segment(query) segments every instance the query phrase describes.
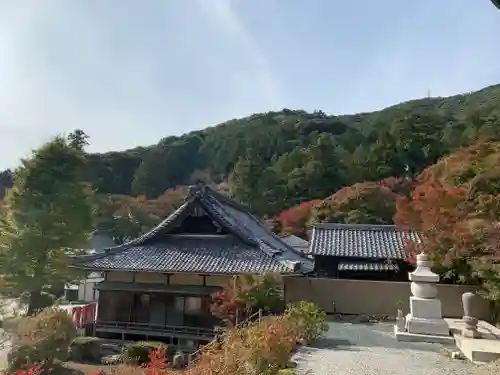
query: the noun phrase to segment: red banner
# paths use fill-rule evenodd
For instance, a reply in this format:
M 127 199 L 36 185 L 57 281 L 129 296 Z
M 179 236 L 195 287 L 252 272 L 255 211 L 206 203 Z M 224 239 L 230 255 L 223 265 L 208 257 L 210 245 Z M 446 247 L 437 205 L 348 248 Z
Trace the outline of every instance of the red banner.
M 73 307 L 71 312 L 72 318 L 77 328 L 81 328 L 87 325 L 95 322 L 96 311 L 96 307 L 97 307 L 96 303 L 91 303 L 84 306 L 77 306 Z

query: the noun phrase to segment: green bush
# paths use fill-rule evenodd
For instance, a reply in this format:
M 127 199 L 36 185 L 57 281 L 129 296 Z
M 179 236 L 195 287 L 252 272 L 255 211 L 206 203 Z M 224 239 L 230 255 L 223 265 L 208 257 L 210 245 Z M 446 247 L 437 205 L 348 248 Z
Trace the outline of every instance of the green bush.
M 308 342 L 312 341 L 320 337 L 322 333 L 328 330 L 328 326 L 326 322 L 326 313 L 315 304 L 307 301 L 299 301 L 301 302 L 289 304 L 286 310 L 285 315 L 290 317 L 296 324 L 300 335 L 299 339 L 303 339 Z
M 160 348 L 166 351 L 167 357 L 169 353 L 169 348 L 165 343 L 152 341 L 138 341 L 126 345 L 125 348 L 126 361 L 131 364 L 141 365 L 148 362 L 149 358 L 148 358 L 150 351 Z
M 14 370 L 23 369 L 27 363 L 47 364 L 49 368 L 56 359 L 63 361 L 67 359 L 68 351 L 70 344 L 76 336 L 76 328 L 71 318 L 67 312 L 58 309 L 48 308 L 33 316 L 21 318 L 16 326 L 13 336 L 13 347 L 8 356 L 9 369 Z
M 101 351 L 101 339 L 94 337 L 77 337 L 71 342 L 69 349 L 69 359 L 75 361 L 79 361 L 96 363 L 100 363 Z
M 296 372 L 294 370 L 290 369 L 286 368 L 288 369 L 282 369 L 278 371 L 277 375 L 296 375 Z

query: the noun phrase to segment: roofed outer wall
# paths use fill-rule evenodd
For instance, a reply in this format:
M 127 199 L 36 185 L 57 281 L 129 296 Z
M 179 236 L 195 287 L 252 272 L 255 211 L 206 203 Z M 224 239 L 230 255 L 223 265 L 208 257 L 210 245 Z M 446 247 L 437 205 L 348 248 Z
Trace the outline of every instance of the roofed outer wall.
M 351 224 L 324 223 L 322 224 L 314 224 L 309 253 L 313 255 L 318 255 L 347 258 L 366 259 L 390 259 L 405 260 L 408 258 L 405 248 L 406 242 L 421 242 L 420 235 L 415 232 L 398 230 L 394 225 L 373 225 Z

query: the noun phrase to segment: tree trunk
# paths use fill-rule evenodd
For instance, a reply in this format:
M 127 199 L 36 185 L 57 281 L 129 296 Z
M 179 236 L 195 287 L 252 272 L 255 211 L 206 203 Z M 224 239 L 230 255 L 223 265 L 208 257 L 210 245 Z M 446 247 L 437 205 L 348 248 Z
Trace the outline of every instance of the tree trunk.
M 30 292 L 29 298 L 28 301 L 27 314 L 28 316 L 32 316 L 40 309 L 44 307 L 41 295 L 41 288 L 38 289 Z
M 44 250 L 45 251 L 41 251 L 37 263 L 34 273 L 32 281 L 33 289 L 31 289 L 28 301 L 27 314 L 28 316 L 32 316 L 39 310 L 46 306 L 43 306 L 42 289 L 44 284 L 45 278 L 45 268 L 47 263 L 48 251 Z

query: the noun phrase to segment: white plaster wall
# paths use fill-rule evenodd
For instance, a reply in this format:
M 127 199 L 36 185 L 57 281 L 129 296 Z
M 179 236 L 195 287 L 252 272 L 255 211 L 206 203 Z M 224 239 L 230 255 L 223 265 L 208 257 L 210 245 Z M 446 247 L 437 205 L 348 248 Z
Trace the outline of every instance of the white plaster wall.
M 105 279 L 99 278 L 94 278 L 92 279 L 88 279 L 80 281 L 78 292 L 78 300 L 82 301 L 89 302 L 97 301 L 99 296 L 99 291 L 94 289 L 94 286 Z

